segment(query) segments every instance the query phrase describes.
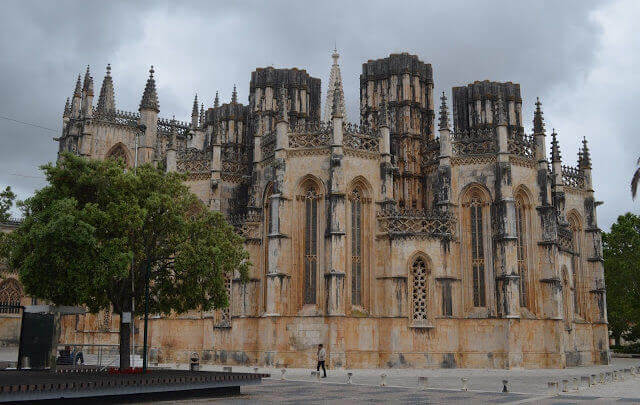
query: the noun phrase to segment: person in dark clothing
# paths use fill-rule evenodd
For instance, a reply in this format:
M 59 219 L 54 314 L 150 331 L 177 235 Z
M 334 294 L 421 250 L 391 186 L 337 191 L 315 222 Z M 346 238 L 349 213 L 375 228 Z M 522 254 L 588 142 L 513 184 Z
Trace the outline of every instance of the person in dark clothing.
M 319 344 L 318 347 L 317 360 L 317 370 L 319 373 L 320 369 L 321 366 L 324 374 L 322 378 L 326 378 L 327 376 L 325 365 L 326 354 L 326 350 L 323 348 L 323 344 Z

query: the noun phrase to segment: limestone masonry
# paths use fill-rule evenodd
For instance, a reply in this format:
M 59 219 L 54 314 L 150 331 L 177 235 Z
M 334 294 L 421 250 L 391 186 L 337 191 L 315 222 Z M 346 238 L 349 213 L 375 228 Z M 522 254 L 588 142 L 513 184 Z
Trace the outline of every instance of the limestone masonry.
M 95 159 L 120 158 L 133 167 L 136 137 L 140 137 L 137 161 L 188 174 L 186 184 L 211 209 L 223 212 L 244 238 L 252 263 L 249 282 L 241 283 L 236 274 L 227 277 L 230 309 L 154 318 L 149 322 L 153 360 L 185 362 L 190 352 L 200 352 L 202 361 L 304 367 L 314 364 L 317 343 L 324 343 L 330 367 L 361 368 L 386 367 L 471 367 L 475 368 L 558 367 L 609 363 L 609 351 L 600 230 L 597 225 L 589 149 L 584 139 L 576 166 L 563 166 L 555 131 L 551 135 L 551 151 L 548 157 L 541 102 L 536 101 L 532 135 L 524 132 L 519 83 L 482 81 L 451 89 L 452 128 L 446 94 L 441 95 L 436 115 L 433 68 L 416 56 L 404 53 L 364 63 L 360 77 L 360 123 L 347 123 L 338 54 L 335 50 L 322 120 L 321 81 L 300 69 L 259 68 L 252 72 L 247 106 L 239 102 L 235 87 L 230 103 L 220 104 L 218 95 L 209 109 L 195 99 L 190 123 L 162 118 L 152 67 L 137 113 L 116 110 L 113 81 L 109 65 L 95 106 L 93 80 L 88 69 L 65 106 L 59 149 Z M 69 319 L 64 326 L 62 341 L 80 343 L 117 343 L 119 316 L 106 313 Z

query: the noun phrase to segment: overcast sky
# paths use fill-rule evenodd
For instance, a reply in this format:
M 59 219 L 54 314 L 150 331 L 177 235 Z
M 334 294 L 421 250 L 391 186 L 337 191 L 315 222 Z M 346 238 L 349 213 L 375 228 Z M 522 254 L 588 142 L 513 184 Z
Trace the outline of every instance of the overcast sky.
M 340 52 L 348 118 L 354 122 L 358 116 L 358 90 L 361 63 L 397 52 L 411 52 L 433 65 L 436 96 L 454 86 L 484 79 L 519 82 L 523 91 L 525 129 L 530 132 L 535 96 L 541 97 L 548 133 L 555 127 L 559 134 L 563 164 L 575 165 L 580 140 L 586 135 L 591 147 L 596 198 L 605 202 L 599 209 L 599 225 L 607 231 L 618 215 L 627 211 L 638 212 L 638 203 L 630 199 L 629 184 L 640 150 L 640 70 L 634 70 L 640 51 L 640 35 L 635 25 L 640 17 L 640 1 L 629 0 L 605 2 L 591 1 L 391 1 L 333 2 L 329 1 L 181 2 L 176 2 L 4 1 L 0 22 L 0 116 L 43 126 L 56 132 L 0 119 L 0 188 L 10 184 L 22 200 L 44 184 L 38 165 L 55 160 L 58 144 L 51 139 L 60 134 L 65 98 L 71 96 L 77 75 L 90 64 L 97 98 L 107 62 L 112 64 L 117 108 L 136 112 L 150 65 L 155 66 L 160 104 L 160 116 L 188 120 L 195 91 L 208 108 L 219 89 L 222 100 L 228 101 L 235 82 L 241 102 L 247 102 L 250 74 L 257 66 L 299 67 L 322 79 L 324 99 L 334 43 Z

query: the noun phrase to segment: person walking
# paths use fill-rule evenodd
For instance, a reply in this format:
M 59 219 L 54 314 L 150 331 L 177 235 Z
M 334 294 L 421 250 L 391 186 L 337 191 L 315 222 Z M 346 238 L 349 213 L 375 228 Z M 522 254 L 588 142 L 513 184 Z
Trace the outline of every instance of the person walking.
M 324 374 L 322 378 L 326 378 L 327 376 L 325 365 L 326 354 L 326 350 L 323 348 L 323 344 L 319 344 L 318 347 L 317 360 L 318 358 L 317 365 L 317 369 L 318 373 L 320 371 L 320 367 L 322 367 L 323 371 Z

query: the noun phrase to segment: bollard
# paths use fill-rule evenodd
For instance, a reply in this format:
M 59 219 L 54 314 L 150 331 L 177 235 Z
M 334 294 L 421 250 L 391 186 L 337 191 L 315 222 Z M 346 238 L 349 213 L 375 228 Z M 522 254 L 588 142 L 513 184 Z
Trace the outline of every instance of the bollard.
M 548 393 L 552 395 L 557 395 L 558 393 L 558 382 L 556 381 L 549 381 L 548 384 Z
M 462 379 L 461 377 L 461 386 L 462 391 L 468 391 L 468 378 L 463 377 Z
M 230 366 L 223 366 L 223 372 L 232 372 L 232 367 Z
M 352 377 L 353 373 L 352 372 L 348 372 L 347 375 L 347 384 L 352 384 Z
M 502 380 L 502 386 L 503 384 L 502 391 L 503 392 L 509 392 L 509 385 L 508 380 Z
M 573 377 L 572 380 L 572 389 L 576 391 L 579 389 L 579 384 L 578 379 L 577 377 Z
M 605 372 L 605 382 L 610 383 L 613 381 L 613 372 Z
M 258 367 L 254 367 L 253 369 L 255 374 L 256 373 L 257 375 L 259 368 Z
M 386 386 L 386 379 L 387 375 L 385 374 L 381 374 L 381 377 L 380 386 Z
M 281 371 L 281 380 L 285 380 L 285 376 L 286 370 L 287 369 L 283 368 L 279 371 Z
M 423 390 L 427 388 L 428 386 L 428 377 L 424 376 L 419 376 L 418 379 L 418 385 L 419 389 Z
M 568 392 L 569 390 L 569 381 L 567 379 L 563 379 L 565 380 L 562 380 L 562 392 Z
M 581 386 L 588 387 L 590 386 L 590 377 L 588 376 L 581 376 Z
M 595 374 L 591 374 L 590 377 L 590 386 L 598 384 L 597 383 L 597 375 Z

